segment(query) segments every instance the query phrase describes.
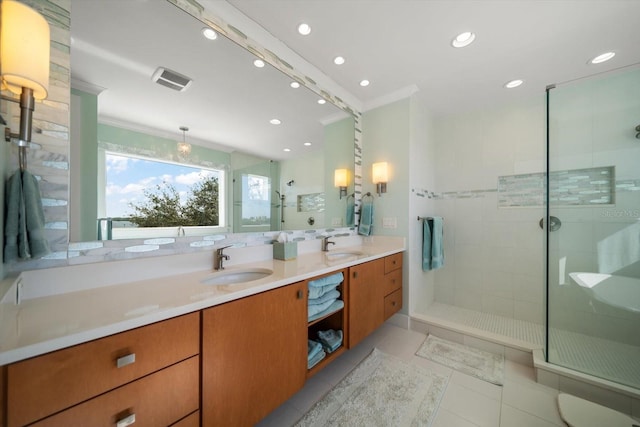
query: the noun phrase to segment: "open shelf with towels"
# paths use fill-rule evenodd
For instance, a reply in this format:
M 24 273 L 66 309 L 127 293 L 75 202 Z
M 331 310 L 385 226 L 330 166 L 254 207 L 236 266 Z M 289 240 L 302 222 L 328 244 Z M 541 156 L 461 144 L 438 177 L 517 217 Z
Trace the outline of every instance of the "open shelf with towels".
M 348 269 L 343 269 L 328 274 L 312 278 L 306 281 L 308 297 L 308 335 L 306 339 L 310 340 L 307 378 L 312 376 L 346 350 L 347 322 L 347 315 L 348 305 L 345 300 L 346 290 L 346 282 L 348 278 Z M 312 345 L 311 341 L 320 344 L 323 348 L 319 350 L 317 344 Z M 326 306 L 327 308 L 316 313 L 318 309 Z M 324 355 L 317 355 L 320 351 Z

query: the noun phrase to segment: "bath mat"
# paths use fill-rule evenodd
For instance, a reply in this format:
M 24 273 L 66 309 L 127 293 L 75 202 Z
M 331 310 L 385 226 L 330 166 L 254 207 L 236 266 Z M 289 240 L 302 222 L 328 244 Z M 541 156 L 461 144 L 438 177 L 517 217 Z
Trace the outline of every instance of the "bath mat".
M 448 382 L 448 378 L 385 353 L 375 348 L 370 355 L 366 358 L 338 384 L 310 409 L 296 426 L 409 426 L 413 425 L 430 426 Z
M 498 385 L 503 385 L 504 379 L 504 356 L 491 353 L 429 335 L 425 341 L 415 354 L 419 356 L 441 364 L 463 373 L 473 376 L 485 381 Z

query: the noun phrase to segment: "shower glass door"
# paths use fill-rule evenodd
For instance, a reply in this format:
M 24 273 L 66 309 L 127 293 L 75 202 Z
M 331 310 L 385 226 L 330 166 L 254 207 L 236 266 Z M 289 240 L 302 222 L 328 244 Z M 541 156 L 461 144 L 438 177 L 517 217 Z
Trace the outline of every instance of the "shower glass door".
M 546 355 L 548 362 L 629 386 L 640 389 L 640 67 L 582 79 L 547 90 L 548 114 L 548 165 L 547 200 L 548 212 L 545 225 L 547 232 L 547 342 Z

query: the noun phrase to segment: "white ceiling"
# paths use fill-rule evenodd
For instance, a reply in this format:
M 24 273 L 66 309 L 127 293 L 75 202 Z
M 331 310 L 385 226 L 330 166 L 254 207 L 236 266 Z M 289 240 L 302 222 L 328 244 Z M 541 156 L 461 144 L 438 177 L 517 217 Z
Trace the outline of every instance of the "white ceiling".
M 545 86 L 640 63 L 639 0 L 229 0 L 201 0 L 216 6 L 225 5 L 243 18 L 248 17 L 318 70 L 365 110 L 415 89 L 431 113 L 441 115 L 496 106 L 523 98 L 543 96 Z M 289 89 L 289 79 L 269 66 L 259 70 L 251 65 L 253 55 L 222 37 L 212 43 L 204 40 L 199 33 L 203 25 L 165 0 L 72 0 L 72 78 L 103 88 L 98 98 L 100 121 L 141 129 L 153 129 L 157 135 L 181 140 L 180 126 L 189 126 L 188 141 L 230 151 L 238 150 L 277 160 L 292 158 L 322 148 L 322 122 L 336 115 L 336 107 L 316 104 L 317 96 L 305 89 Z M 160 65 L 194 78 L 193 86 L 180 94 L 151 82 L 151 74 Z M 477 40 L 466 48 L 454 49 L 449 44 L 458 32 L 474 31 Z M 589 59 L 608 50 L 616 51 L 615 59 L 601 65 L 587 65 Z M 296 32 L 297 25 L 304 21 L 314 28 L 306 38 Z M 502 85 L 518 77 L 526 82 L 519 88 L 507 91 Z M 338 67 L 332 63 L 336 54 L 346 57 L 346 63 Z M 284 122 L 278 127 L 268 124 L 268 120 L 277 117 Z M 358 86 L 363 77 L 372 81 L 367 88 Z M 306 141 L 314 142 L 311 148 L 301 145 Z
M 316 152 L 323 147 L 323 122 L 343 112 L 331 104 L 318 105 L 319 97 L 305 88 L 293 89 L 289 86 L 291 79 L 269 65 L 260 69 L 253 66 L 254 55 L 220 35 L 215 41 L 206 40 L 200 32 L 204 25 L 166 0 L 72 0 L 71 15 L 71 64 L 72 86 L 81 89 L 94 88 L 98 90 L 98 117 L 101 122 L 178 140 L 182 139 L 181 126 L 188 126 L 186 141 L 226 151 L 240 151 L 275 160 L 282 160 Z M 192 85 L 182 93 L 153 83 L 151 77 L 159 65 L 194 79 Z M 283 123 L 277 127 L 268 122 L 275 117 Z M 311 147 L 304 146 L 304 142 L 312 142 Z
M 543 96 L 546 86 L 634 64 L 640 63 L 640 1 L 634 0 L 227 0 L 231 4 L 363 102 L 365 109 L 413 86 L 417 87 L 419 95 L 433 113 L 439 115 L 494 106 L 510 102 L 517 98 Z M 449 44 L 457 33 L 471 31 L 477 34 L 476 42 L 466 48 L 455 49 Z M 610 49 L 616 52 L 614 60 L 598 65 L 587 65 L 589 59 Z M 301 21 L 310 24 L 313 32 L 307 36 L 300 36 L 295 29 Z M 503 84 L 515 78 L 524 80 L 524 84 L 517 89 L 505 90 Z M 345 56 L 346 64 L 339 66 L 333 65 L 335 55 Z M 372 82 L 366 89 L 358 85 L 364 77 Z

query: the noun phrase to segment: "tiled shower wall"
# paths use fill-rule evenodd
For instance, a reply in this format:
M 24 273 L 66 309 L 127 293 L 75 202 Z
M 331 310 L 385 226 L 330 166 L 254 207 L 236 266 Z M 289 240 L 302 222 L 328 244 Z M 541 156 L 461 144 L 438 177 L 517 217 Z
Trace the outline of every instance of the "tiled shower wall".
M 526 102 L 501 109 L 487 110 L 450 117 L 436 122 L 436 187 L 439 191 L 433 196 L 435 213 L 444 217 L 445 267 L 435 271 L 435 301 L 522 320 L 542 323 L 544 312 L 544 234 L 538 223 L 545 213 L 540 203 L 523 207 L 502 207 L 499 201 L 498 185 L 500 177 L 528 174 L 538 174 L 545 171 L 545 116 L 544 93 Z M 503 177 L 503 183 L 514 179 Z

